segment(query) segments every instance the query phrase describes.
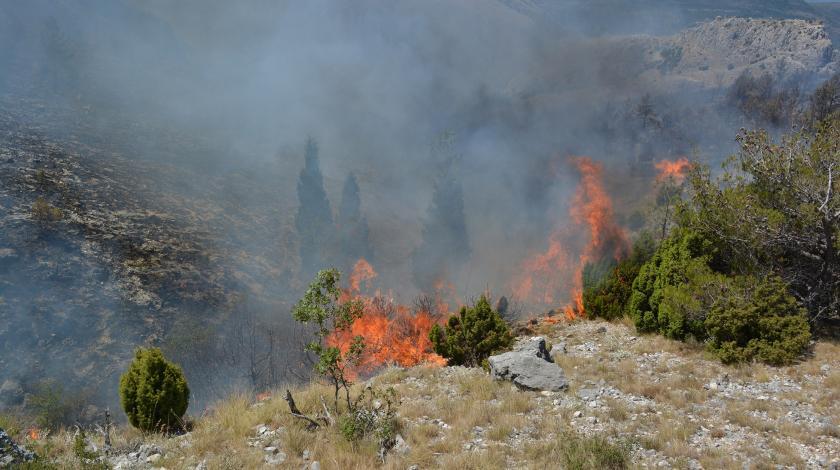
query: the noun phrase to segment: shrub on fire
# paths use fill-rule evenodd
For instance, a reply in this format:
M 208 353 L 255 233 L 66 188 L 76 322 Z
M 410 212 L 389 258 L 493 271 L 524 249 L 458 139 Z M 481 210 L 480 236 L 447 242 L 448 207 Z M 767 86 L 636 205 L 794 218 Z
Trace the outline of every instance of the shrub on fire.
M 135 357 L 128 369 L 120 378 L 120 397 L 122 406 L 131 424 L 144 432 L 170 432 L 179 429 L 188 406 L 190 390 L 183 372 L 179 366 L 167 360 L 159 348 L 139 349 L 135 352 Z
M 655 242 L 649 234 L 643 234 L 635 243 L 629 257 L 615 264 L 610 258 L 597 263 L 589 263 L 584 267 L 583 276 L 583 299 L 584 310 L 588 316 L 612 320 L 620 318 L 625 314 L 632 291 L 632 284 L 642 266 L 652 255 L 655 250 Z
M 443 329 L 440 325 L 435 325 L 431 330 L 429 335 L 436 353 L 447 359 L 448 365 L 461 365 L 469 367 L 476 367 L 481 365 L 489 356 L 512 346 L 514 338 L 500 314 L 492 309 L 486 296 L 482 295 L 473 307 L 463 306 L 458 315 L 451 316 Z
M 314 339 L 304 348 L 318 357 L 313 369 L 328 381 L 333 388 L 334 396 L 333 408 L 338 417 L 337 423 L 342 434 L 349 440 L 353 441 L 372 436 L 377 437 L 382 449 L 386 450 L 392 447 L 399 424 L 394 407 L 396 396 L 393 388 L 382 392 L 368 386 L 354 398 L 351 394 L 352 381 L 349 368 L 359 365 L 366 344 L 362 336 L 353 337 L 349 346 L 343 352 L 341 347 L 330 344 L 328 340 L 334 333 L 351 331 L 354 322 L 364 315 L 364 303 L 355 299 L 343 299 L 340 287 L 340 272 L 335 269 L 321 270 L 291 312 L 296 321 L 314 326 Z M 309 418 L 296 409 L 291 393 L 287 391 L 287 399 L 294 415 L 307 421 L 311 428 L 324 424 L 334 424 L 331 417 Z

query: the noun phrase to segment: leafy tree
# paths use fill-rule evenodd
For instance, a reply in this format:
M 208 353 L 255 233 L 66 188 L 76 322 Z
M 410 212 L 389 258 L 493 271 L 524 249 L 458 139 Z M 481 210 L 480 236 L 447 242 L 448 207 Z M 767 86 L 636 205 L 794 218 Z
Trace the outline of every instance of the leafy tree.
M 297 186 L 297 192 L 300 205 L 295 220 L 296 227 L 300 243 L 301 272 L 304 277 L 311 277 L 325 262 L 325 252 L 329 247 L 334 230 L 332 213 L 323 184 L 323 177 L 320 169 L 317 142 L 310 137 L 306 142 L 305 157 L 305 165 L 300 174 Z
M 727 98 L 730 105 L 737 109 L 747 118 L 757 125 L 770 125 L 781 127 L 793 121 L 796 116 L 799 94 L 799 90 L 795 88 L 780 87 L 774 81 L 770 74 L 764 74 L 757 77 L 745 72 L 737 79 L 729 90 Z
M 840 118 L 840 72 L 822 84 L 815 90 L 810 99 L 810 116 L 813 122 L 817 123 L 832 119 Z
M 430 331 L 429 336 L 435 352 L 447 359 L 450 365 L 462 365 L 470 367 L 477 367 L 492 354 L 510 347 L 515 339 L 500 314 L 492 309 L 486 296 L 482 295 L 478 301 L 471 307 L 463 306 L 458 315 L 451 316 L 444 329 L 439 325 L 435 325 Z
M 799 133 L 784 138 L 777 145 L 764 131 L 744 132 L 738 138 L 741 148 L 739 153 L 728 162 L 725 173 L 719 179 L 712 179 L 708 169 L 699 169 L 692 172 L 691 181 L 694 196 L 681 212 L 681 224 L 711 241 L 720 253 L 718 271 L 736 274 L 754 274 L 762 278 L 776 272 L 789 285 L 793 294 L 807 309 L 812 323 L 816 325 L 824 320 L 837 319 L 840 311 L 840 120 L 821 124 L 815 134 Z
M 632 291 L 633 282 L 637 276 L 642 265 L 652 256 L 655 249 L 655 243 L 652 237 L 645 233 L 636 241 L 629 257 L 615 264 L 610 260 L 595 264 L 588 264 L 584 267 L 583 276 L 583 298 L 584 310 L 588 316 L 604 318 L 610 320 L 624 316 Z
M 313 325 L 315 338 L 306 346 L 306 350 L 316 355 L 317 361 L 314 367 L 316 372 L 329 380 L 334 389 L 334 409 L 338 411 L 339 394 L 343 391 L 348 409 L 353 410 L 354 404 L 350 397 L 350 387 L 352 383 L 348 375 L 347 367 L 358 364 L 365 347 L 363 336 L 356 336 L 344 354 L 339 347 L 327 344 L 328 337 L 336 331 L 346 331 L 350 329 L 354 321 L 364 314 L 364 305 L 358 300 L 340 301 L 341 291 L 339 286 L 340 274 L 336 269 L 321 270 L 293 309 L 292 314 L 296 321 Z
M 179 428 L 188 406 L 190 391 L 185 377 L 180 367 L 166 359 L 159 348 L 138 348 L 133 361 L 126 372 L 121 376 L 119 388 L 121 403 L 130 423 L 135 427 L 145 432 L 168 431 Z
M 359 187 L 355 175 L 351 173 L 347 177 L 343 187 L 341 204 L 339 208 L 337 220 L 339 241 L 339 247 L 347 268 L 351 267 L 354 262 L 361 258 L 373 263 L 372 256 L 373 252 L 369 240 L 369 230 L 367 220 L 361 212 L 361 203 Z
M 445 160 L 442 164 L 443 169 L 436 182 L 432 199 L 422 231 L 422 242 L 413 255 L 413 274 L 417 287 L 426 292 L 431 292 L 436 281 L 456 270 L 468 260 L 470 255 L 470 248 L 466 225 L 463 190 L 460 182 L 454 173 L 453 168 L 458 157 L 453 150 L 453 135 L 446 134 L 435 147 L 435 151 L 443 155 Z

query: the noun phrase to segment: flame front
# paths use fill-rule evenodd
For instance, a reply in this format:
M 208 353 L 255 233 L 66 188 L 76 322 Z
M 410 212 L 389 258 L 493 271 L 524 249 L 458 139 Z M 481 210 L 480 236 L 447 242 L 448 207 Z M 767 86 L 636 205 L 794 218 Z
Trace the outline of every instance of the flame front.
M 41 431 L 37 428 L 31 428 L 27 433 L 29 438 L 33 440 L 39 440 L 41 436 Z
M 432 326 L 440 321 L 445 311 L 437 310 L 445 304 L 438 298 L 432 307 L 435 311 L 428 311 L 421 309 L 414 311 L 407 306 L 396 303 L 393 299 L 378 292 L 371 296 L 361 294 L 361 283 L 370 281 L 378 275 L 371 265 L 364 259 L 360 259 L 355 265 L 350 277 L 350 288 L 344 294 L 342 301 L 360 300 L 364 307 L 364 315 L 353 323 L 349 330 L 337 331 L 327 338 L 327 344 L 340 348 L 344 353 L 348 350 L 354 337 L 361 336 L 365 341 L 365 350 L 358 366 L 351 375 L 360 372 L 370 372 L 384 365 L 393 364 L 409 367 L 424 363 L 439 366 L 445 365 L 445 359 L 434 353 L 429 335 Z
M 514 296 L 520 300 L 549 307 L 556 306 L 556 302 L 564 299 L 567 303 L 562 309 L 568 319 L 574 318 L 585 314 L 583 303 L 583 270 L 587 263 L 609 255 L 617 259 L 624 255 L 628 245 L 626 234 L 615 222 L 612 201 L 604 187 L 602 179 L 603 166 L 586 157 L 572 157 L 568 160 L 580 172 L 581 178 L 568 212 L 574 224 L 556 229 L 550 237 L 548 249 L 529 258 L 522 264 L 522 275 L 514 285 Z M 578 256 L 570 255 L 571 250 L 578 251 Z
M 656 179 L 660 181 L 672 179 L 677 183 L 682 183 L 686 176 L 686 173 L 692 166 L 691 162 L 685 157 L 681 157 L 676 160 L 662 160 L 654 164 L 654 166 L 658 172 Z

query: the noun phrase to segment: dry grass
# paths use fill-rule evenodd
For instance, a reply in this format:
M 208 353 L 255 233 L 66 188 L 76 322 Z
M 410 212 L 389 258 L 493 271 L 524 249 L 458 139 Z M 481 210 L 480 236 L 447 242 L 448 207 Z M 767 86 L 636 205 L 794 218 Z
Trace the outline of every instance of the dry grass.
M 606 333 L 594 333 L 598 325 L 587 322 L 547 326 L 544 331 L 556 343 L 565 340 L 569 353 L 554 351 L 554 358 L 568 376 L 571 390 L 553 397 L 515 389 L 510 383 L 493 381 L 484 371 L 425 367 L 386 370 L 372 381 L 378 387 L 394 386 L 399 397 L 398 414 L 404 426 L 401 432 L 411 449 L 405 454 L 391 454 L 384 465 L 377 458 L 378 444 L 372 440 L 350 443 L 334 427 L 308 432 L 301 421 L 291 417 L 279 393 L 255 407 L 250 396 L 231 396 L 200 419 L 190 437 L 191 446 L 182 448 L 176 439 L 142 436 L 136 431 L 120 428 L 114 438 L 117 450 L 135 449 L 142 442 L 156 442 L 167 451 L 161 463 L 168 468 L 185 468 L 205 460 L 209 468 L 262 468 L 264 455 L 262 449 L 247 446 L 259 423 L 282 429 L 273 440 L 287 456 L 286 467 L 301 468 L 307 463 L 301 456 L 308 449 L 324 469 L 381 468 L 402 470 L 416 464 L 421 468 L 624 468 L 628 466 L 655 464 L 664 457 L 675 468 L 688 467 L 692 459 L 707 468 L 741 468 L 747 457 L 759 468 L 770 464 L 771 453 L 784 466 L 803 467 L 802 446 L 816 446 L 840 438 L 836 420 L 813 430 L 784 417 L 789 409 L 772 400 L 758 400 L 756 396 L 731 397 L 703 386 L 727 373 L 732 382 L 763 383 L 780 380 L 796 380 L 803 389 L 788 389 L 773 398 L 797 400 L 824 416 L 840 416 L 840 347 L 833 343 L 817 342 L 813 356 L 793 367 L 777 368 L 754 364 L 731 367 L 709 360 L 700 346 L 647 335 L 630 342 L 622 324 L 608 324 Z M 71 433 L 58 433 L 48 440 L 51 455 L 60 468 L 74 468 Z M 330 397 L 330 390 L 316 383 L 292 390 L 302 411 L 312 413 L 320 409 L 320 395 Z M 613 388 L 633 398 L 601 396 L 599 407 L 591 408 L 575 397 L 579 388 Z M 644 456 L 631 463 L 625 438 L 657 452 L 652 462 Z M 691 443 L 701 424 L 708 430 L 708 444 L 699 449 Z M 752 436 L 732 445 L 727 422 L 741 427 L 736 432 Z M 597 344 L 597 350 L 591 353 L 574 348 L 589 341 Z M 480 438 L 483 444 L 466 451 L 464 444 Z M 575 411 L 583 411 L 586 418 L 573 418 Z M 712 399 L 724 405 L 707 406 Z M 655 353 L 655 357 L 642 357 L 641 353 Z M 35 445 L 45 450 L 46 442 Z M 477 425 L 485 431 L 473 432 Z

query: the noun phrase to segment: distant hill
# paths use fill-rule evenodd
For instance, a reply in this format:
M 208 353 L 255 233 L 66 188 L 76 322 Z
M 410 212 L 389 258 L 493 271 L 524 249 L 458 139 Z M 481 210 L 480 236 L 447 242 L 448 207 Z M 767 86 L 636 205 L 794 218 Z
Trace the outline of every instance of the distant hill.
M 498 0 L 509 7 L 538 21 L 549 25 L 560 26 L 568 31 L 589 34 L 633 34 L 637 33 L 660 34 L 670 34 L 699 22 L 713 19 L 719 16 L 785 19 L 821 19 L 826 7 L 809 4 L 801 0 L 746 0 L 735 2 L 727 0 L 641 0 L 630 2 L 619 0 Z

